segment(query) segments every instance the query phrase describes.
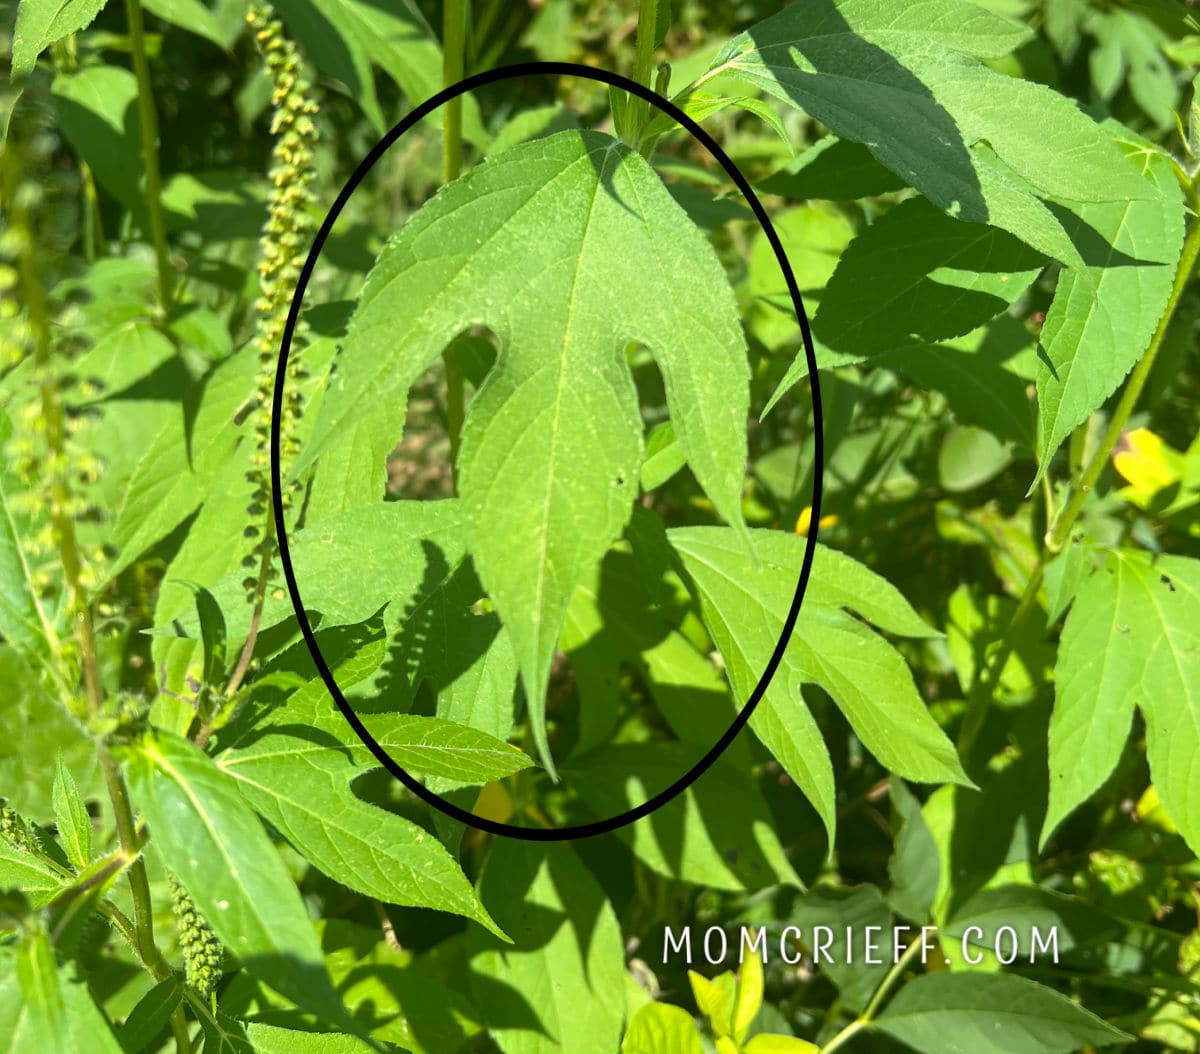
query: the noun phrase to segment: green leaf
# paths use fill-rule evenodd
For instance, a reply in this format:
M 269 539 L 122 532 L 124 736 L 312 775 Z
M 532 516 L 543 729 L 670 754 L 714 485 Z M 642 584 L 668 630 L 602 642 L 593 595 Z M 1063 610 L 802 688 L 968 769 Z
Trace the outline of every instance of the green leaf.
M 261 1023 L 253 1022 L 246 1025 L 246 1034 L 256 1054 L 365 1054 L 373 1048 L 358 1038 L 343 1034 L 319 1032 L 307 1032 Z
M 945 490 L 952 492 L 966 492 L 987 483 L 1006 469 L 1012 463 L 1012 454 L 1007 445 L 986 430 L 957 424 L 947 431 L 939 448 L 937 465 L 938 481 Z
M 15 888 L 24 893 L 35 907 L 45 905 L 61 892 L 70 880 L 68 875 L 60 873 L 39 857 L 9 844 L 5 839 L 0 838 L 0 888 Z
M 1001 316 L 988 325 L 965 336 L 942 344 L 909 346 L 875 357 L 873 365 L 896 371 L 916 385 L 942 393 L 958 422 L 986 429 L 998 438 L 1017 444 L 1030 452 L 1035 446 L 1035 406 L 1028 392 L 1029 384 L 1021 365 L 1035 355 L 1032 339 L 1022 323 L 1008 316 Z
M 1127 141 L 1130 134 L 1122 129 L 1120 147 L 1128 162 L 1120 167 L 1141 175 L 1150 193 L 1141 200 L 1083 205 L 1063 201 L 1065 224 L 1084 255 L 1085 268 L 1067 267 L 1061 274 L 1040 336 L 1043 348 L 1037 374 L 1040 460 L 1038 479 L 1065 438 L 1111 395 L 1146 350 L 1169 299 L 1184 238 L 1184 204 L 1170 157 L 1145 142 Z
M 1115 768 L 1127 740 L 1135 707 L 1142 709 L 1147 725 L 1147 751 L 1152 777 L 1166 811 L 1194 851 L 1200 848 L 1200 561 L 1170 554 L 1155 560 L 1145 553 L 1124 550 L 1113 553 L 1105 565 L 1085 579 L 1064 625 L 1055 669 L 1056 697 L 1049 731 L 1050 795 L 1041 840 L 1042 846 L 1065 816 L 1097 790 Z
M 690 1015 L 679 1007 L 659 1002 L 652 1002 L 641 1008 L 631 1020 L 621 1047 L 621 1054 L 703 1054 L 704 1047 L 695 1023 Z
M 623 941 L 617 918 L 601 887 L 569 846 L 503 839 L 493 843 L 479 886 L 482 898 L 494 906 L 498 921 L 514 939 L 511 947 L 480 936 L 475 942 L 468 977 L 480 1021 L 505 1054 L 610 1054 L 618 1047 L 625 1010 Z
M 406 95 L 411 107 L 423 102 L 442 88 L 442 61 L 440 45 L 416 5 L 407 0 L 382 5 L 363 0 L 278 0 L 275 6 L 288 29 L 293 34 L 313 63 L 324 73 L 343 83 L 372 123 L 381 130 L 386 126 L 375 90 L 372 64 L 384 69 Z M 463 100 L 463 133 L 472 142 L 481 142 L 485 138 L 477 104 L 469 94 Z
M 52 633 L 52 628 L 39 603 L 29 564 L 21 544 L 21 534 L 9 503 L 9 492 L 15 492 L 17 482 L 6 459 L 0 469 L 0 638 L 29 657 L 49 650 L 48 634 Z M 12 434 L 12 425 L 7 415 L 0 412 L 0 448 L 5 447 Z
M 468 549 L 516 649 L 538 749 L 549 771 L 543 700 L 570 593 L 614 541 L 629 518 L 642 459 L 641 414 L 623 354 L 631 340 L 650 346 L 664 376 L 675 429 L 697 478 L 725 520 L 738 524 L 748 398 L 748 367 L 734 300 L 716 255 L 641 156 L 606 135 L 568 131 L 514 147 L 444 188 L 395 235 L 372 270 L 356 309 L 304 465 L 352 420 L 365 420 L 394 436 L 409 386 L 459 330 L 470 324 L 489 325 L 503 336 L 501 360 L 469 407 L 458 467 Z
M 435 838 L 410 821 L 362 801 L 352 792 L 351 783 L 360 772 L 366 749 L 332 705 L 320 681 L 311 690 L 301 689 L 306 697 L 284 709 L 279 723 L 252 729 L 243 743 L 224 753 L 216 762 L 221 773 L 234 779 L 246 801 L 290 841 L 316 868 L 355 891 L 391 903 L 433 908 L 473 919 L 493 932 L 503 935 L 481 904 L 458 865 Z M 450 755 L 438 758 L 436 745 L 423 753 L 442 762 L 441 770 L 472 778 L 482 769 L 478 758 Z M 461 745 L 479 744 L 490 737 L 462 728 Z M 493 762 L 507 746 L 493 740 L 486 759 Z M 379 729 L 383 746 L 393 753 L 387 734 L 396 717 Z M 528 761 L 514 748 L 507 748 L 518 763 Z M 419 752 L 423 743 L 409 747 Z
M 142 175 L 139 122 L 136 105 L 137 83 L 134 74 L 122 67 L 97 65 L 83 68 L 76 72 L 59 74 L 53 82 L 52 91 L 59 128 L 80 159 L 88 163 L 101 186 L 142 224 L 146 212 L 139 190 Z
M 865 746 L 891 771 L 911 781 L 969 783 L 951 743 L 929 713 L 900 654 L 862 620 L 901 636 L 926 637 L 935 635 L 889 583 L 845 555 L 819 545 L 801 611 L 781 664 L 751 717 L 750 726 L 818 810 L 833 845 L 835 821 L 833 772 L 822 736 L 801 694 L 802 684 L 818 684 L 832 696 Z M 705 625 L 721 653 L 734 695 L 743 706 L 758 682 L 779 639 L 793 598 L 806 539 L 779 531 L 753 531 L 757 567 L 728 528 L 674 528 L 667 533 L 698 590 Z
M 250 973 L 301 1007 L 331 1021 L 344 1020 L 346 1013 L 325 972 L 319 943 L 299 894 L 262 825 L 245 800 L 236 780 L 183 738 L 161 732 L 145 739 L 132 753 L 128 765 L 131 788 L 149 826 L 158 851 L 220 939 Z
M 922 924 L 931 918 L 939 883 L 939 862 L 936 843 L 923 818 L 921 804 L 902 781 L 893 778 L 889 780 L 891 799 L 899 821 L 892 826 L 895 832 L 894 848 L 888 867 L 891 884 L 887 899 L 894 910 L 908 920 Z
M 886 213 L 849 244 L 824 290 L 813 324 L 814 335 L 835 351 L 858 356 L 876 355 L 904 344 L 932 342 L 965 335 L 1008 308 L 1026 290 L 1047 261 L 1011 235 L 986 225 L 965 223 L 950 218 L 922 198 L 906 201 Z
M 32 1034 L 38 1038 L 38 1049 L 66 1053 L 70 1048 L 70 1028 L 53 949 L 48 934 L 39 925 L 34 931 L 23 936 L 16 950 L 16 971 L 22 999 L 27 1012 Z
M 764 976 L 762 960 L 754 952 L 743 958 L 737 979 L 737 985 L 730 1018 L 733 1037 L 739 1044 L 743 1042 L 750 1027 L 763 1005 L 764 989 Z
M 648 868 L 669 878 L 728 891 L 757 890 L 775 884 L 802 885 L 782 848 L 769 811 L 760 793 L 743 773 L 720 760 L 705 775 L 643 821 L 620 828 L 619 836 Z M 572 785 L 597 818 L 608 818 L 640 805 L 681 778 L 700 757 L 700 748 L 690 744 L 653 742 L 608 746 L 571 762 L 567 769 Z
M 72 864 L 79 872 L 91 862 L 91 843 L 92 829 L 91 820 L 74 780 L 66 766 L 60 751 L 57 758 L 52 793 L 52 799 L 58 832 Z
M 0 1049 L 15 1054 L 36 1051 L 51 1054 L 75 1054 L 80 1050 L 95 1051 L 99 1054 L 121 1054 L 121 1048 L 115 1039 L 106 1018 L 96 1005 L 86 984 L 57 967 L 49 935 L 41 927 L 25 935 L 15 949 L 7 947 L 0 950 Z
M 925 1054 L 1069 1054 L 1090 1045 L 1104 1046 L 1131 1038 L 1054 990 L 1019 976 L 973 972 L 953 973 L 942 972 L 925 974 L 903 986 L 872 1026 Z
M 776 194 L 792 200 L 856 201 L 861 198 L 877 196 L 904 188 L 904 181 L 879 163 L 865 145 L 830 135 L 822 138 L 798 157 L 757 184 L 757 189 L 765 193 Z
M 125 1018 L 124 1023 L 117 1033 L 117 1040 L 125 1054 L 137 1054 L 147 1048 L 166 1026 L 171 1014 L 182 1000 L 183 991 L 179 981 L 173 975 L 153 986 L 137 1003 Z
M 19 0 L 15 27 L 13 31 L 11 65 L 11 79 L 16 80 L 30 73 L 42 51 L 63 38 L 87 27 L 104 7 L 107 0 Z
M 735 38 L 717 57 L 702 82 L 721 75 L 749 84 L 796 105 L 842 138 L 866 144 L 877 159 L 925 195 L 935 206 L 960 219 L 1002 228 L 1047 255 L 1072 263 L 1080 257 L 1055 217 L 1037 195 L 1058 195 L 1084 201 L 1113 201 L 1144 196 L 1144 188 L 1123 171 L 1105 134 L 1069 100 L 1041 85 L 994 72 L 972 58 L 998 58 L 1027 38 L 1028 29 L 960 0 L 937 0 L 899 9 L 887 0 L 837 0 L 818 4 L 792 5 Z
M 144 8 L 163 20 L 187 30 L 210 41 L 224 50 L 228 50 L 231 41 L 226 39 L 226 35 L 214 14 L 199 0 L 142 0 Z
M 196 406 L 179 405 L 176 417 L 156 436 L 137 464 L 112 530 L 112 541 L 121 553 L 106 569 L 109 581 L 182 522 L 205 500 L 238 446 L 243 430 L 235 426 L 234 417 L 250 395 L 256 362 L 253 349 L 248 348 L 217 365 L 204 382 Z M 238 525 L 239 534 L 245 527 L 244 521 Z

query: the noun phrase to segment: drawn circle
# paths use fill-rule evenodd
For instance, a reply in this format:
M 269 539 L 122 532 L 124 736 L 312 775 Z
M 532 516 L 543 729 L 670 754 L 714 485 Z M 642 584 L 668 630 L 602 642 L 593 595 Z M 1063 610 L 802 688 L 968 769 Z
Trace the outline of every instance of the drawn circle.
M 415 108 L 381 137 L 349 177 L 319 229 L 300 274 L 283 331 L 273 393 L 270 446 L 273 512 L 280 559 L 290 599 L 306 644 L 323 681 L 343 716 L 379 763 L 415 795 L 439 811 L 463 824 L 496 835 L 541 842 L 572 840 L 609 833 L 651 814 L 683 792 L 712 766 L 747 723 L 774 676 L 792 634 L 812 570 L 823 489 L 823 418 L 813 340 L 798 286 L 776 230 L 745 176 L 708 132 L 672 102 L 622 75 L 573 62 L 520 62 L 473 75 L 441 91 Z M 399 765 L 371 734 L 345 698 L 321 652 L 303 604 L 291 559 L 282 500 L 280 429 L 288 358 L 304 295 L 322 249 L 349 198 L 378 160 L 411 128 L 447 102 L 491 83 L 531 76 L 578 76 L 625 90 L 669 115 L 705 147 L 735 184 L 754 213 L 773 250 L 787 284 L 802 336 L 812 395 L 815 464 L 810 524 L 796 589 L 778 642 L 752 693 L 724 734 L 690 770 L 644 803 L 612 817 L 588 823 L 556 828 L 527 828 L 474 815 L 431 791 Z

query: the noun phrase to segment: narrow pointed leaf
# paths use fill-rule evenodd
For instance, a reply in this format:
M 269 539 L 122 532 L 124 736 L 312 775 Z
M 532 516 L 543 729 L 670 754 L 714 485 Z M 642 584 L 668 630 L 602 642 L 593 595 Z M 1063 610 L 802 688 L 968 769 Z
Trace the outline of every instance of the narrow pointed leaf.
M 227 948 L 239 959 L 247 971 L 302 1007 L 334 1022 L 345 1018 L 345 1012 L 326 973 L 317 936 L 297 890 L 258 818 L 243 798 L 237 782 L 197 748 L 178 736 L 161 733 L 142 742 L 129 760 L 130 783 L 162 857 Z

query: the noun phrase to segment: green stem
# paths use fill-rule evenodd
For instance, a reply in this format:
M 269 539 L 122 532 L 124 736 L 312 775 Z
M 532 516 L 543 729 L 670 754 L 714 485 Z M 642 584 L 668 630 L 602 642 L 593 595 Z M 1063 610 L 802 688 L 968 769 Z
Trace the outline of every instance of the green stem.
M 1181 298 L 1200 257 L 1200 220 L 1195 220 L 1189 229 L 1166 307 L 1146 351 L 1132 371 L 1105 433 L 1079 477 L 1072 485 L 1071 496 L 1050 525 L 1037 561 L 998 648 L 989 655 L 973 686 L 957 744 L 960 757 L 967 757 L 981 731 L 1002 672 L 1015 647 L 1016 639 L 1038 604 L 1038 595 L 1043 582 L 1046 565 L 1068 542 L 1070 533 L 1122 434 L 1150 375 Z M 1200 210 L 1200 200 L 1194 187 L 1187 193 L 1192 210 Z
M 856 1034 L 867 1029 L 898 980 L 924 946 L 924 942 L 922 938 L 911 943 L 893 965 L 879 984 L 861 1015 L 836 1034 L 828 1043 L 821 1047 L 820 1054 L 831 1054 L 843 1046 Z
M 164 314 L 170 311 L 171 303 L 171 271 L 161 199 L 161 179 L 158 156 L 159 131 L 148 62 L 146 55 L 144 26 L 140 0 L 125 0 L 133 65 L 138 87 L 138 109 L 145 184 L 144 192 L 148 232 L 154 249 L 156 260 L 159 305 Z
M 445 0 L 443 20 L 443 84 L 447 88 L 463 79 L 464 73 L 469 0 Z M 465 415 L 465 395 L 463 371 L 454 353 L 448 348 L 443 355 L 446 384 L 446 422 L 449 439 L 452 471 L 456 472 L 462 427 Z M 446 104 L 443 122 L 443 182 L 448 183 L 458 178 L 462 168 L 462 97 L 458 96 Z
M 657 33 L 658 0 L 639 0 L 639 10 L 637 31 L 634 79 L 640 84 L 648 88 L 652 87 L 655 74 L 655 44 Z M 633 97 L 629 101 L 634 117 L 632 124 L 640 141 L 642 131 L 650 120 L 650 104 L 641 98 Z

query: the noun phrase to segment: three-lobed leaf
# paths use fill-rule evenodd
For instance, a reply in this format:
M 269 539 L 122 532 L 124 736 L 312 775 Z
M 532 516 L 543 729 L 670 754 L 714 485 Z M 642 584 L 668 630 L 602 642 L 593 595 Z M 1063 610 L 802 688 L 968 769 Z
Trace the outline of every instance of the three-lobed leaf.
M 835 822 L 834 778 L 828 750 L 800 691 L 803 684 L 817 684 L 830 694 L 864 744 L 890 771 L 913 781 L 969 783 L 953 747 L 917 693 L 905 660 L 867 622 L 891 633 L 918 638 L 935 635 L 890 584 L 850 558 L 822 546 L 817 549 L 805 598 L 781 663 L 750 719 L 750 726 L 818 810 L 833 845 Z M 737 700 L 744 705 L 761 678 L 781 636 L 800 573 L 806 540 L 780 531 L 753 531 L 757 565 L 727 528 L 674 528 L 667 533 L 698 591 L 704 621 L 725 662 L 726 672 Z
M 531 726 L 543 760 L 551 771 L 542 700 L 570 594 L 618 536 L 630 516 L 643 454 L 637 394 L 624 359 L 632 341 L 650 347 L 663 374 L 675 430 L 696 477 L 726 521 L 739 525 L 749 370 L 733 295 L 712 246 L 677 204 L 643 158 L 618 141 L 599 133 L 566 131 L 513 147 L 444 188 L 395 234 L 373 268 L 359 301 L 304 464 L 354 420 L 398 437 L 409 386 L 459 331 L 471 325 L 490 325 L 504 345 L 498 363 L 469 407 L 458 465 L 466 538 L 475 566 L 513 641 L 530 707 Z
M 1062 820 L 1101 785 L 1114 769 L 1127 741 L 1135 708 L 1141 709 L 1146 721 L 1148 758 L 1153 779 L 1165 809 L 1193 850 L 1200 847 L 1200 561 L 1166 554 L 1156 560 L 1143 552 L 1120 550 L 1083 580 L 1063 629 L 1055 671 L 1056 697 L 1049 730 L 1050 797 L 1042 833 L 1043 844 Z

